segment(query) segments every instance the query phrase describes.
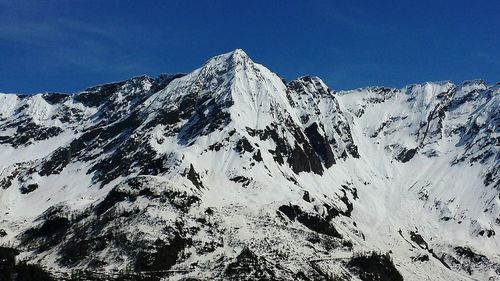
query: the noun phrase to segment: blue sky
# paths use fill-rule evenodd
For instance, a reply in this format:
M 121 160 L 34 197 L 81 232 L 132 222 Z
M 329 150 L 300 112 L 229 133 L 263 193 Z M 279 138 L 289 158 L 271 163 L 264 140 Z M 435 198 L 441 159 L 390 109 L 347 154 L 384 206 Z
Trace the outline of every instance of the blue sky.
M 407 84 L 427 81 L 450 80 L 457 82 L 469 79 L 482 78 L 491 84 L 500 81 L 500 1 L 442 1 L 438 0 L 430 1 L 271 1 L 130 1 L 40 0 L 30 1 L 0 0 L 0 92 L 32 93 L 46 91 L 74 92 L 96 84 L 120 80 L 143 74 L 155 76 L 161 73 L 188 72 L 198 67 L 212 56 L 239 48 L 244 49 L 254 61 L 263 64 L 288 80 L 303 75 L 315 75 L 321 77 L 332 89 L 348 89 L 372 85 L 400 87 Z

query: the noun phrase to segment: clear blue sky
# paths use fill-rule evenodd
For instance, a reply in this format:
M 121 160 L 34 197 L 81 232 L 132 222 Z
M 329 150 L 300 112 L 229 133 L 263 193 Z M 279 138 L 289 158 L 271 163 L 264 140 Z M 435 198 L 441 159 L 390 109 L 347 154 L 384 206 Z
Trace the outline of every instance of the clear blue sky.
M 14 92 L 29 93 L 45 91 L 75 92 L 96 84 L 124 79 L 141 74 L 155 76 L 161 73 L 188 72 L 198 67 L 210 57 L 239 48 L 244 49 L 254 61 L 263 64 L 288 80 L 303 75 L 315 75 L 321 77 L 332 89 L 347 89 L 372 85 L 399 86 L 426 81 L 449 80 L 460 82 L 467 79 L 482 78 L 491 84 L 500 81 L 500 0 L 454 1 L 355 1 L 203 1 L 143 1 L 25 0 L 0 0 L 0 92 Z

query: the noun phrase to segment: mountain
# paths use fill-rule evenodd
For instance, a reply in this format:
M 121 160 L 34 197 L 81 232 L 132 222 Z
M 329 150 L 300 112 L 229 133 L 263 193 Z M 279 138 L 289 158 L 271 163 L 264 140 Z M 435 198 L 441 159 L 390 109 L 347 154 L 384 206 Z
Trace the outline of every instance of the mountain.
M 244 280 L 500 280 L 500 117 L 499 102 L 500 84 L 488 85 L 478 79 L 457 85 L 450 82 L 424 83 L 399 89 L 376 87 L 337 92 L 332 90 L 318 77 L 306 76 L 287 82 L 261 65 L 254 62 L 240 49 L 211 59 L 189 74 L 162 75 L 157 78 L 142 76 L 119 82 L 96 86 L 75 94 L 49 93 L 33 95 L 0 94 L 0 245 L 16 249 L 18 260 L 39 265 L 56 279 L 107 280 L 120 277 L 124 280 L 205 280 L 209 279 Z

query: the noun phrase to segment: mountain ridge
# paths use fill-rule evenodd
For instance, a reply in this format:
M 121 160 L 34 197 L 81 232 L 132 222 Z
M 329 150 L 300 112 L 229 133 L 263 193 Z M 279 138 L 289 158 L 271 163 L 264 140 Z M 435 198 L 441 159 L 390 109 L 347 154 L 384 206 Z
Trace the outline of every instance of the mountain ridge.
M 372 251 L 391 252 L 390 257 L 405 280 L 420 280 L 431 274 L 432 280 L 472 280 L 498 277 L 500 269 L 497 249 L 500 220 L 499 173 L 499 86 L 470 82 L 457 85 L 447 82 L 410 85 L 402 89 L 373 87 L 334 92 L 318 77 L 304 76 L 285 83 L 282 79 L 238 50 L 215 57 L 189 74 L 172 74 L 153 79 L 143 75 L 119 82 L 95 86 L 77 94 L 64 96 L 41 94 L 23 98 L 0 94 L 0 169 L 0 211 L 7 214 L 0 224 L 5 233 L 0 242 L 15 244 L 29 262 L 37 262 L 57 271 L 131 268 L 136 271 L 171 270 L 164 278 L 316 279 L 333 276 L 357 281 L 367 269 L 353 267 L 356 260 L 353 253 Z

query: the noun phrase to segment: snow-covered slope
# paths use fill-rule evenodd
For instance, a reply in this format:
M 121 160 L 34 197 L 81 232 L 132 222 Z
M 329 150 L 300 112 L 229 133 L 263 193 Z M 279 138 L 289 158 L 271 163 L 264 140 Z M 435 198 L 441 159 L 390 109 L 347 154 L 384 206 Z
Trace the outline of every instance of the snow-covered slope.
M 73 95 L 50 93 L 27 96 L 0 93 L 0 226 L 0 243 L 13 245 L 21 251 L 20 259 L 41 264 L 58 277 L 77 268 L 97 280 L 116 269 L 147 273 L 150 278 L 246 279 L 359 280 L 500 280 L 500 251 L 498 233 L 500 225 L 499 85 L 489 86 L 480 81 L 469 81 L 460 85 L 444 82 L 408 86 L 402 89 L 368 88 L 336 93 L 316 77 L 301 77 L 287 83 L 263 66 L 253 62 L 241 49 L 212 58 L 190 74 L 163 75 L 157 78 L 136 77 L 126 81 L 93 87 Z

